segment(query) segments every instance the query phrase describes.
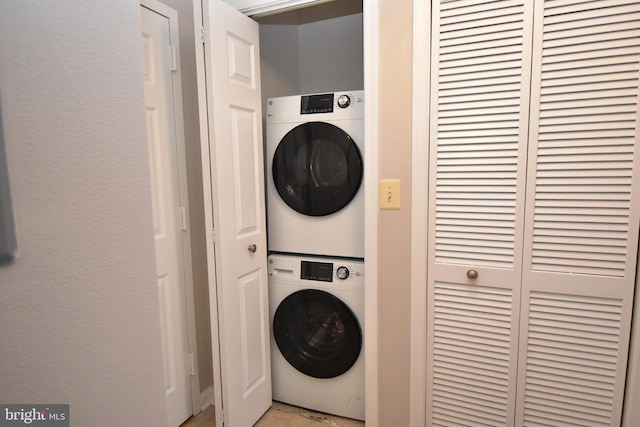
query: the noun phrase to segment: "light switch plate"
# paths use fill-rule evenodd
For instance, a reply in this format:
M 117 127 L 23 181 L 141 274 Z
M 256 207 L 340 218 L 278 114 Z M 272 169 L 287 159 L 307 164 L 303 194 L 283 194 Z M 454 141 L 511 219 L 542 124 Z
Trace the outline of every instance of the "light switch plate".
M 397 210 L 401 209 L 401 184 L 399 179 L 383 179 L 379 181 L 379 208 L 385 210 Z

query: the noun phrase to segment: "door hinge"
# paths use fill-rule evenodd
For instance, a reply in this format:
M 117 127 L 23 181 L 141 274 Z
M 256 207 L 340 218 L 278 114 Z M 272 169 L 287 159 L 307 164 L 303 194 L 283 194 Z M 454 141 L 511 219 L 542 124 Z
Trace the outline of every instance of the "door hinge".
M 225 410 L 221 409 L 221 420 L 224 425 L 225 418 L 224 420 L 224 411 Z
M 191 376 L 195 376 L 196 374 L 196 357 L 195 353 L 189 353 L 189 373 Z
M 174 72 L 177 71 L 177 61 L 178 63 L 177 57 L 177 53 L 175 45 L 170 45 L 171 66 L 171 67 L 170 71 Z
M 205 32 L 204 27 L 201 27 L 201 38 L 202 44 L 205 44 Z
M 186 231 L 187 229 L 187 219 L 186 210 L 184 206 L 180 206 L 180 213 L 181 229 L 182 231 Z

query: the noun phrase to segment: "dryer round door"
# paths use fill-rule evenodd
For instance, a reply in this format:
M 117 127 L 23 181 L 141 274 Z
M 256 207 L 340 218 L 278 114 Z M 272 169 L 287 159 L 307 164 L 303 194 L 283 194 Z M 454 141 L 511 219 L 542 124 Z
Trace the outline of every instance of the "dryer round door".
M 355 315 L 345 303 L 332 294 L 320 290 L 306 289 L 291 294 L 281 302 L 275 313 L 273 323 L 273 331 L 276 343 L 282 355 L 298 371 L 315 378 L 334 378 L 348 371 L 356 361 L 362 348 L 362 335 L 359 323 Z
M 307 122 L 296 127 L 287 133 L 280 142 L 274 154 L 272 168 L 274 185 L 283 201 L 290 207 L 299 213 L 310 216 L 323 216 L 332 214 L 342 209 L 355 197 L 361 184 L 363 176 L 363 165 L 361 153 L 352 138 L 337 126 L 323 122 Z

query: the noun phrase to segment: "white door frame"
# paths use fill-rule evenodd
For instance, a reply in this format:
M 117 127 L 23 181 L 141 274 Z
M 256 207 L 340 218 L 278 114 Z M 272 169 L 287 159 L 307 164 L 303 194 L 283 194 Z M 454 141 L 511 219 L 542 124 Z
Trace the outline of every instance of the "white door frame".
M 178 148 L 177 155 L 180 190 L 180 201 L 184 209 L 184 219 L 186 226 L 186 231 L 182 233 L 183 253 L 183 260 L 185 268 L 186 306 L 186 318 L 188 334 L 188 352 L 192 354 L 191 389 L 192 412 L 194 415 L 201 411 L 199 378 L 198 373 L 196 327 L 194 288 L 189 218 L 189 203 L 188 196 L 186 152 L 184 128 L 181 76 L 179 61 L 180 56 L 179 43 L 178 20 L 177 11 L 157 0 L 140 0 L 140 5 L 145 7 L 167 18 L 170 23 L 170 38 L 175 47 L 176 70 L 172 73 L 173 87 L 173 99 L 175 115 L 176 140 Z
M 634 301 L 634 310 L 631 329 L 630 348 L 628 359 L 627 381 L 625 388 L 625 394 L 623 410 L 622 426 L 627 427 L 633 427 L 640 424 L 640 407 L 636 404 L 640 398 L 640 291 L 637 284 L 640 283 L 640 250 L 638 254 L 636 277 L 636 281 Z
M 426 350 L 427 264 L 427 237 L 428 197 L 426 190 L 428 186 L 428 150 L 429 122 L 428 118 L 430 93 L 430 57 L 431 41 L 430 36 L 431 2 L 413 0 L 413 50 L 412 135 L 412 167 L 411 262 L 411 300 L 410 403 L 410 425 L 426 425 Z M 424 55 L 424 46 L 428 48 Z M 424 167 L 416 167 L 421 163 Z
M 365 251 L 365 306 L 364 329 L 365 379 L 365 418 L 367 427 L 378 427 L 379 422 L 378 381 L 378 353 L 379 349 L 378 336 L 378 186 L 378 133 L 377 129 L 378 117 L 378 70 L 379 46 L 379 0 L 363 0 L 364 91 L 366 96 L 364 126 L 365 142 L 364 146 L 365 156 L 364 194 L 365 198 L 364 219 Z
M 363 0 L 364 72 L 364 87 L 368 101 L 365 106 L 365 149 L 366 153 L 364 185 L 365 191 L 365 280 L 366 284 L 364 332 L 365 338 L 365 414 L 367 427 L 378 427 L 378 357 L 377 322 L 378 300 L 377 283 L 378 221 L 377 191 L 378 173 L 378 134 L 377 130 L 378 102 L 377 90 L 378 84 L 378 53 L 379 49 L 378 32 L 378 0 Z M 207 251 L 213 366 L 214 388 L 214 404 L 216 408 L 222 408 L 221 373 L 219 347 L 216 274 L 213 247 L 213 235 L 208 231 L 205 236 Z M 210 154 L 208 144 L 201 144 L 205 221 L 205 231 L 213 229 L 213 214 L 211 184 Z M 198 26 L 202 27 L 202 7 L 201 0 L 194 0 L 194 17 L 196 36 L 196 57 L 198 94 L 206 93 L 205 74 L 205 65 L 203 43 Z M 206 98 L 199 96 L 200 141 L 208 141 L 209 133 L 206 114 Z M 216 425 L 223 425 L 221 412 L 216 410 Z

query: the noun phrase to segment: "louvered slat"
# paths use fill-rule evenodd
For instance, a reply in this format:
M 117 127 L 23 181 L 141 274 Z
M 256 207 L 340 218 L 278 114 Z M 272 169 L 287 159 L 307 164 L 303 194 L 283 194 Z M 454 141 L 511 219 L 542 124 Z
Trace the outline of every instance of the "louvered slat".
M 626 249 L 628 236 L 625 232 L 629 221 L 631 190 L 638 108 L 638 81 L 640 58 L 640 5 L 638 1 L 559 2 L 545 2 L 540 97 L 535 196 L 534 200 L 532 269 L 538 271 L 621 277 L 625 274 Z M 582 239 L 579 244 L 566 243 L 577 234 L 599 237 Z M 619 248 L 605 252 L 602 246 Z M 612 193 L 616 203 L 610 203 Z
M 521 87 L 524 1 L 508 0 L 504 1 L 462 1 L 442 2 L 439 23 L 437 150 L 436 168 L 435 253 L 437 263 L 472 265 L 502 268 L 513 268 L 515 223 L 518 168 L 518 147 L 522 134 Z M 470 205 L 469 200 L 479 201 Z
M 506 290 L 442 283 L 435 283 L 435 329 L 433 382 L 434 386 L 433 409 L 433 425 L 460 425 L 464 426 L 503 425 L 507 422 L 507 397 L 510 372 L 510 332 L 512 301 L 511 291 Z
M 524 388 L 525 392 L 524 420 L 527 425 L 539 423 L 599 426 L 610 425 L 613 402 L 613 394 L 621 326 L 622 304 L 619 300 L 537 292 L 532 292 L 530 296 L 526 376 Z

